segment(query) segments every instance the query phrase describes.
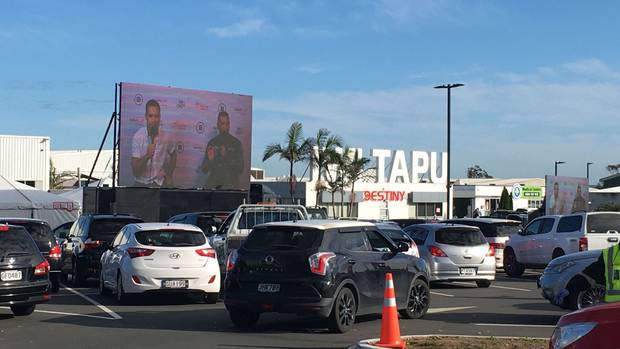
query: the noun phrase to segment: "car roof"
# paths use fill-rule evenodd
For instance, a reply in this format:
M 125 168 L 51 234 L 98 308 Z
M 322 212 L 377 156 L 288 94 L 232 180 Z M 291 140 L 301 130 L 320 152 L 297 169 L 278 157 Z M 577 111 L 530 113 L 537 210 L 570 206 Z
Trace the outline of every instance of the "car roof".
M 338 220 L 301 220 L 295 221 L 273 222 L 256 225 L 255 228 L 260 227 L 265 227 L 276 226 L 308 228 L 324 230 L 331 229 L 347 228 L 360 227 L 374 227 L 375 224 L 368 222 L 360 221 Z
M 446 222 L 455 221 L 460 221 L 477 222 L 490 223 L 488 224 L 499 223 L 517 223 L 521 224 L 521 222 L 519 221 L 506 219 L 492 218 L 456 218 L 454 219 L 449 220 Z
M 378 228 L 383 229 L 393 229 L 402 230 L 401 227 L 395 222 L 385 221 L 383 222 L 378 222 L 374 223 Z
M 418 224 L 414 226 L 419 227 L 424 227 L 433 230 L 437 230 L 448 227 L 449 228 L 455 227 L 456 228 L 476 229 L 480 229 L 476 227 L 468 225 L 449 223 L 427 223 L 423 224 Z
M 131 219 L 137 219 L 142 220 L 142 218 L 138 216 L 131 214 L 108 214 L 90 213 L 92 214 L 87 214 L 85 215 L 90 216 L 94 219 L 108 219 L 112 218 Z
M 26 222 L 39 223 L 43 223 L 48 224 L 47 221 L 39 219 L 34 218 L 30 218 L 10 217 L 11 218 L 4 217 L 0 217 L 0 222 Z
M 202 232 L 202 230 L 194 225 L 177 223 L 170 223 L 154 222 L 149 223 L 136 223 L 128 224 L 127 226 L 134 228 L 139 231 L 156 230 L 167 230 L 165 229 L 182 230 Z

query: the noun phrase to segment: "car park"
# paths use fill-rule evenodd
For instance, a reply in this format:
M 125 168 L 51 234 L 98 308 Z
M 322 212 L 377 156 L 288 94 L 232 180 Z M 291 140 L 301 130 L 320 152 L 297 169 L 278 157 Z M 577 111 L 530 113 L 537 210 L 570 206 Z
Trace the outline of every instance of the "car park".
M 272 223 L 255 226 L 252 232 L 240 248 L 229 256 L 227 264 L 228 273 L 225 282 L 225 305 L 234 324 L 243 328 L 253 326 L 263 312 L 275 312 L 314 315 L 327 318 L 330 329 L 336 332 L 345 332 L 352 327 L 358 315 L 380 313 L 382 309 L 385 273 L 393 272 L 397 306 L 403 318 L 419 318 L 425 314 L 430 304 L 430 294 L 425 264 L 422 259 L 403 254 L 410 247 L 404 243 L 396 244 L 388 238 L 373 224 L 365 222 L 326 220 L 307 220 L 307 221 Z
M 495 250 L 487 241 L 479 228 L 463 225 L 439 223 L 408 226 L 404 230 L 417 244 L 420 255 L 426 262 L 430 281 L 475 281 L 478 287 L 489 287 L 495 278 Z
M 503 268 L 503 254 L 506 242 L 512 235 L 517 233 L 521 227 L 520 221 L 515 221 L 503 219 L 491 218 L 462 218 L 444 221 L 447 223 L 461 224 L 471 226 L 475 226 L 479 228 L 489 243 L 495 249 L 495 256 L 496 268 Z
M 49 263 L 43 256 L 28 231 L 23 227 L 19 226 L 2 224 L 0 228 L 0 305 L 9 306 L 14 315 L 21 316 L 30 315 L 35 310 L 36 304 L 50 301 Z
M 615 336 L 620 328 L 620 302 L 603 304 L 570 313 L 561 317 L 555 328 L 549 344 L 549 349 L 614 349 L 619 347 Z
M 596 261 L 602 253 L 598 250 L 574 253 L 559 257 L 551 261 L 545 269 L 543 273 L 537 281 L 537 285 L 541 290 L 543 297 L 548 300 L 553 304 L 565 308 L 576 310 L 598 304 L 604 296 L 605 292 L 605 285 L 599 285 L 591 278 L 582 271 Z
M 410 246 L 409 250 L 403 253 L 416 257 L 420 257 L 417 245 L 416 244 L 396 223 L 385 222 L 383 223 L 375 223 L 376 226 L 389 238 L 396 243 L 402 242 L 406 243 Z
M 125 225 L 116 236 L 108 249 L 101 257 L 101 271 L 99 277 L 99 289 L 101 294 L 114 292 L 118 301 L 122 304 L 127 304 L 133 295 L 167 292 L 198 293 L 202 295 L 206 303 L 216 303 L 220 289 L 220 272 L 215 251 L 209 244 L 202 230 L 192 225 L 171 223 L 140 223 Z
M 109 245 L 124 225 L 132 223 L 139 223 L 144 221 L 137 216 L 122 214 L 86 214 L 79 217 L 71 228 L 67 239 L 63 244 L 61 248 L 62 252 L 62 270 L 61 279 L 66 280 L 68 275 L 72 274 L 72 281 L 74 286 L 82 286 L 88 277 L 99 277 L 100 261 L 101 255 L 107 250 Z
M 566 254 L 588 250 L 599 250 L 618 243 L 620 238 L 620 212 L 583 212 L 563 216 L 555 215 L 542 216 L 533 220 L 519 233 L 511 236 L 507 243 L 504 253 L 504 269 L 509 276 L 520 276 L 526 268 L 544 268 L 553 259 Z
M 24 227 L 34 240 L 39 250 L 49 264 L 50 273 L 49 278 L 51 282 L 51 292 L 59 292 L 61 272 L 61 250 L 60 246 L 57 242 L 49 225 L 47 222 L 39 219 L 23 218 L 0 218 L 0 224 L 9 224 Z

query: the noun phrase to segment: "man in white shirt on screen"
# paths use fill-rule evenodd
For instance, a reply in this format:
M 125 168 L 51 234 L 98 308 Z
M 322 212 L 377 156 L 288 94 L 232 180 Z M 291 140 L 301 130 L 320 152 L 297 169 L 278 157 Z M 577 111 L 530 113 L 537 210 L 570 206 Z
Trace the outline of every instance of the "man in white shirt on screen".
M 132 144 L 132 158 L 131 162 L 133 173 L 135 177 L 134 186 L 143 187 L 153 187 L 172 186 L 172 176 L 176 163 L 176 153 L 174 144 L 167 133 L 160 129 L 161 117 L 161 108 L 159 104 L 156 100 L 152 99 L 146 103 L 145 114 L 146 126 L 141 128 L 134 134 Z

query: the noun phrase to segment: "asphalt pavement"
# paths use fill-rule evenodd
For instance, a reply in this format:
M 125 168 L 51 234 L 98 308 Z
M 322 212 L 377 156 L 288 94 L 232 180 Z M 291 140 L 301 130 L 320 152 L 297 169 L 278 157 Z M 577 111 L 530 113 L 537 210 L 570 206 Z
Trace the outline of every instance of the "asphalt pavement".
M 38 305 L 35 313 L 26 317 L 13 317 L 8 308 L 0 308 L 0 348 L 187 348 L 345 348 L 361 339 L 375 338 L 380 335 L 380 316 L 367 316 L 358 320 L 353 330 L 343 334 L 332 334 L 327 331 L 325 321 L 320 319 L 279 314 L 263 314 L 255 328 L 249 331 L 238 330 L 232 325 L 222 302 L 208 306 L 195 299 L 181 296 L 169 297 L 150 297 L 138 299 L 135 305 L 121 306 L 111 297 L 99 296 L 95 283 L 89 288 L 74 289 L 66 286 L 47 303 Z M 431 310 L 423 319 L 400 321 L 402 335 L 427 334 L 517 336 L 549 338 L 558 319 L 567 312 L 549 304 L 536 288 L 536 272 L 527 272 L 522 278 L 507 278 L 501 272 L 489 289 L 476 288 L 475 283 L 432 284 Z

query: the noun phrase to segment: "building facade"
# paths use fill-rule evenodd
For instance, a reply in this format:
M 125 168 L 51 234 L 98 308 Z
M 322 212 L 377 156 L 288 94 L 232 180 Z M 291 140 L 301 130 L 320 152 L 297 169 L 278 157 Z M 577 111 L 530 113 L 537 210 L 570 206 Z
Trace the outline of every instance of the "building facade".
M 0 175 L 8 179 L 22 183 L 41 190 L 49 191 L 50 165 L 50 138 L 42 136 L 28 136 L 0 135 Z

